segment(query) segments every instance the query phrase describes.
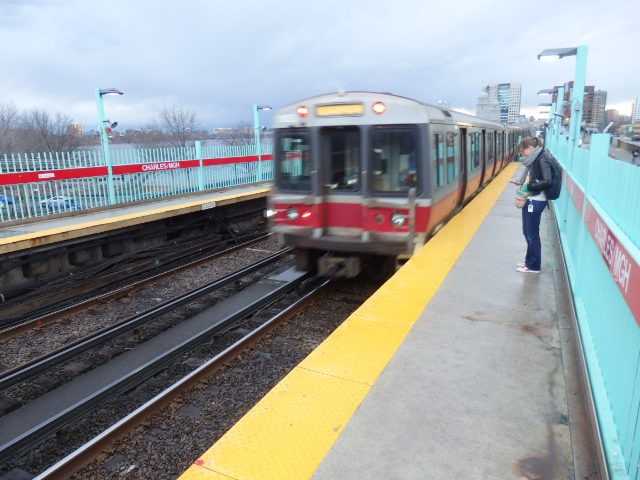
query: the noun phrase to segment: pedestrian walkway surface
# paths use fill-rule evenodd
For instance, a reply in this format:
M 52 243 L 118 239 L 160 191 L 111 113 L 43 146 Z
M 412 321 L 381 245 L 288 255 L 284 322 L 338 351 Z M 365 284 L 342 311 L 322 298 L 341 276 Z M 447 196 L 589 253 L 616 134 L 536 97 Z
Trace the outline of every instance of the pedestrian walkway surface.
M 555 293 L 561 278 L 560 266 L 554 264 L 553 218 L 546 209 L 542 223 L 543 265 L 541 274 L 515 272 L 516 263 L 523 260 L 526 248 L 521 228 L 521 212 L 513 206 L 513 188 L 507 187 L 449 274 L 316 473 L 314 479 L 356 478 L 451 479 L 496 479 L 519 478 L 562 479 L 585 478 L 575 476 L 563 353 L 561 329 L 569 328 L 558 316 L 557 304 L 567 301 Z

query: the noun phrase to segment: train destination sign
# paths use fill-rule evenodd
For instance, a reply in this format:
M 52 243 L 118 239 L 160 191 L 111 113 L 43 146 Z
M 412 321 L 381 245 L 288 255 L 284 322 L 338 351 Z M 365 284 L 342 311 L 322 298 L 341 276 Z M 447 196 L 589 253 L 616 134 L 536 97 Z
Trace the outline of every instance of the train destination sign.
M 360 103 L 354 104 L 340 104 L 322 105 L 316 106 L 315 111 L 316 115 L 320 117 L 329 116 L 339 116 L 360 115 L 364 115 L 364 104 Z

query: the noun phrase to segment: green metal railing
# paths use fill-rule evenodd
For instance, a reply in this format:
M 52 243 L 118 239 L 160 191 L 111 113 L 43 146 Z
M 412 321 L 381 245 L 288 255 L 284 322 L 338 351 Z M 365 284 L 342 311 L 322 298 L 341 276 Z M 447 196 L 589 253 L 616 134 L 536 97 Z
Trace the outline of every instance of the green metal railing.
M 553 201 L 571 285 L 592 393 L 597 413 L 599 429 L 610 477 L 616 479 L 638 478 L 640 454 L 640 182 L 640 168 L 609 157 L 610 134 L 593 134 L 590 150 L 579 148 L 571 149 L 566 139 L 550 134 L 546 145 L 565 168 L 565 185 L 559 200 Z
M 272 147 L 269 143 L 261 146 L 259 157 L 255 145 L 233 147 L 217 146 L 203 146 L 197 141 L 195 146 L 186 148 L 112 149 L 110 157 L 112 163 L 111 168 L 107 168 L 102 151 L 85 151 L 69 153 L 45 153 L 22 155 L 5 155 L 0 158 L 0 222 L 16 221 L 58 213 L 104 207 L 115 204 L 123 204 L 163 197 L 222 188 L 273 179 L 271 155 Z

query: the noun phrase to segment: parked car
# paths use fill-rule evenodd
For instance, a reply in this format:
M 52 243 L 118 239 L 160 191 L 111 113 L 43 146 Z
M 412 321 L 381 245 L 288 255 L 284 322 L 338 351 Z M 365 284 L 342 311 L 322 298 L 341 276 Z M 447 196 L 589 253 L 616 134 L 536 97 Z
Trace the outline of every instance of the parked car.
M 7 207 L 5 206 L 11 205 L 14 203 L 13 199 L 4 195 L 0 195 L 0 208 Z
M 75 207 L 75 202 L 73 198 L 63 195 L 58 196 L 53 196 L 41 201 L 40 203 L 42 208 L 48 210 L 61 210 L 70 209 Z

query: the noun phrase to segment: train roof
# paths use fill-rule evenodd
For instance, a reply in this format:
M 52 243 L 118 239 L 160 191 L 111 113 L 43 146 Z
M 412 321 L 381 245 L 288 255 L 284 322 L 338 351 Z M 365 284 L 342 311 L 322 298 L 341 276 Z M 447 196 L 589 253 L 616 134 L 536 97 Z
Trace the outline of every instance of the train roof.
M 363 91 L 345 91 L 334 93 L 330 93 L 307 98 L 290 104 L 280 109 L 274 117 L 273 124 L 274 128 L 283 128 L 307 126 L 357 125 L 361 124 L 436 123 L 463 124 L 486 128 L 504 129 L 505 125 L 443 107 L 428 104 L 409 98 L 388 93 Z M 382 113 L 378 114 L 373 111 L 373 105 L 379 102 L 383 103 L 387 109 Z M 305 117 L 298 116 L 297 109 L 302 106 L 307 107 L 309 114 Z

